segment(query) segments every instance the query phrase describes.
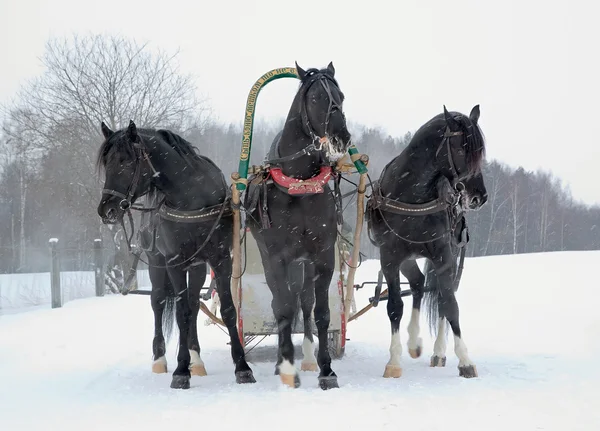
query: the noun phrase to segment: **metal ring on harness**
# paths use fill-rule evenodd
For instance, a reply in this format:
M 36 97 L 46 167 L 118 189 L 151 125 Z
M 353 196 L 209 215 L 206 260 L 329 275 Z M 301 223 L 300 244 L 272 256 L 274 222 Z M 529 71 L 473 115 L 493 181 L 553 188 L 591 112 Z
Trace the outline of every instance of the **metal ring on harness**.
M 119 208 L 124 211 L 126 211 L 130 209 L 131 207 L 131 203 L 129 200 L 125 199 L 122 199 L 119 204 Z

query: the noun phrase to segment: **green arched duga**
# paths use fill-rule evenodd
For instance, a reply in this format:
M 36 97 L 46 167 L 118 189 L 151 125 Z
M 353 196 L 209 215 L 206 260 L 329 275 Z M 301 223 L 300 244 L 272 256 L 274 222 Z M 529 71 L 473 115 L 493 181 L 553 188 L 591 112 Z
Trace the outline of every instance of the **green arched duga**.
M 274 69 L 266 73 L 259 78 L 252 87 L 249 93 L 247 100 L 244 118 L 242 146 L 238 171 L 241 181 L 237 182 L 236 186 L 238 190 L 243 191 L 246 187 L 245 179 L 247 179 L 253 132 L 254 116 L 257 98 L 262 88 L 270 82 L 282 78 L 294 78 L 299 79 L 296 68 L 293 67 L 282 68 Z M 354 164 L 360 174 L 368 173 L 366 166 L 360 159 L 355 159 Z M 358 154 L 356 147 L 352 144 L 348 152 L 352 158 L 353 155 Z

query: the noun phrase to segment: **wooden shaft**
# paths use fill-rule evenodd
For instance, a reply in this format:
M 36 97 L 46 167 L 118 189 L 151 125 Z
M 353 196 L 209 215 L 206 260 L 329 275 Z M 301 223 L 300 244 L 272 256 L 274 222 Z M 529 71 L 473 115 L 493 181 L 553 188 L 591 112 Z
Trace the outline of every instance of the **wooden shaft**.
M 200 310 L 211 319 L 214 323 L 226 328 L 226 326 L 222 320 L 211 312 L 208 308 L 204 302 L 200 301 Z
M 353 245 L 351 266 L 350 265 L 346 282 L 346 294 L 344 299 L 345 303 L 344 306 L 346 321 L 348 322 L 349 314 L 351 310 L 351 304 L 353 299 L 354 287 L 354 279 L 356 270 L 360 257 L 360 240 L 364 219 L 364 199 L 366 188 L 367 175 L 365 173 L 360 175 L 358 187 L 357 206 L 357 216 Z
M 241 219 L 239 207 L 240 201 L 240 193 L 236 186 L 236 180 L 239 176 L 236 177 L 237 172 L 231 175 L 233 180 L 232 189 L 233 219 L 233 245 L 232 249 L 233 253 L 232 260 L 232 273 L 231 292 L 238 317 L 240 312 L 239 293 L 241 278 L 241 243 L 240 245 L 241 238 L 240 234 L 241 226 Z
M 351 317 L 348 319 L 348 323 L 358 318 L 364 314 L 372 308 L 373 308 L 373 305 L 374 304 L 370 303 L 362 309 L 356 313 Z M 385 289 L 381 294 L 380 296 L 383 296 L 386 292 L 387 294 L 388 289 Z

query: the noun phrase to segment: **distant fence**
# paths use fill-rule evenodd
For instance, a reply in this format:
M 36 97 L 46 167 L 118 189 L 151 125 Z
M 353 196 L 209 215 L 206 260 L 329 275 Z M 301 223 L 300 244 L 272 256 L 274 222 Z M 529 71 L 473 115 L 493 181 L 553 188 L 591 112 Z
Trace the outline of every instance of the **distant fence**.
M 52 238 L 49 242 L 47 272 L 41 272 L 0 274 L 0 314 L 26 308 L 49 305 L 53 308 L 58 308 L 68 302 L 73 300 L 97 296 L 104 296 L 105 290 L 105 260 L 103 244 L 100 239 L 95 240 L 93 249 L 89 250 L 85 253 L 90 261 L 85 267 L 86 270 L 75 271 L 69 270 L 65 271 L 61 268 L 72 266 L 62 262 L 62 253 L 66 254 L 69 260 L 71 256 L 71 250 L 61 251 L 58 239 Z M 138 286 L 144 288 L 151 287 L 147 270 L 139 269 L 137 273 L 138 279 Z

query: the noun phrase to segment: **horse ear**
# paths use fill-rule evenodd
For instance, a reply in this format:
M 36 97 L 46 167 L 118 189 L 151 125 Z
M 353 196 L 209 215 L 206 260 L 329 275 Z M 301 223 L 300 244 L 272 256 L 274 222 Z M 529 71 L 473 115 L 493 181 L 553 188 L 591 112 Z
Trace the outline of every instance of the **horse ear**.
M 453 131 L 457 131 L 460 129 L 460 125 L 454 118 L 447 110 L 445 104 L 444 107 L 444 116 L 447 124 L 449 128 Z
M 130 122 L 127 130 L 127 134 L 128 138 L 132 141 L 136 141 L 135 140 L 137 136 L 137 128 L 133 120 L 130 120 Z
M 472 109 L 470 115 L 469 113 L 469 117 L 474 124 L 477 124 L 480 116 L 480 110 L 479 105 L 475 105 Z
M 299 66 L 297 62 L 295 62 L 295 66 L 300 80 L 302 80 L 304 79 L 306 75 L 306 71 Z
M 108 139 L 114 133 L 103 121 L 101 124 L 101 130 L 105 139 Z
M 327 69 L 331 74 L 333 77 L 335 74 L 335 69 L 333 65 L 333 62 L 330 62 L 327 67 Z

